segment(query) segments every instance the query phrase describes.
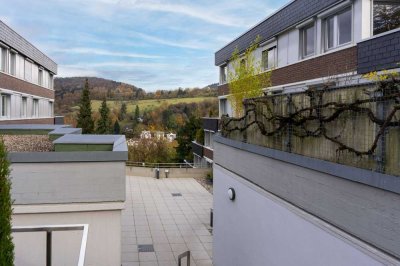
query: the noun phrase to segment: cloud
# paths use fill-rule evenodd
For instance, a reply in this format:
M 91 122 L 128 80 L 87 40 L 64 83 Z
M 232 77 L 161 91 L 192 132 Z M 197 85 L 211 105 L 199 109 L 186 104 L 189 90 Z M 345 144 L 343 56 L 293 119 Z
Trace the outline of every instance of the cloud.
M 118 57 L 137 58 L 152 59 L 163 58 L 162 56 L 134 53 L 129 53 L 110 51 L 100 49 L 92 48 L 81 47 L 78 47 L 74 48 L 56 48 L 51 51 L 54 53 L 58 53 L 79 54 L 91 54 L 96 55 L 113 56 Z

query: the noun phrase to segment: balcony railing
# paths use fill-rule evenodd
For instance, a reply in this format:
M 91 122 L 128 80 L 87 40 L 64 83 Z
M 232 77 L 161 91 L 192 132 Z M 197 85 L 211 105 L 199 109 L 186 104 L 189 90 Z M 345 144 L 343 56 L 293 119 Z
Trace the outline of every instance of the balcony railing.
M 245 100 L 245 115 L 240 118 L 234 118 L 222 117 L 221 126 L 222 136 L 236 140 L 266 147 L 342 164 L 353 166 L 391 175 L 400 176 L 400 107 L 399 103 L 400 95 L 400 80 L 390 80 L 378 84 L 372 83 L 368 85 L 342 88 L 333 88 L 309 89 L 307 92 L 269 96 Z
M 194 141 L 193 140 L 191 145 L 192 147 L 192 152 L 201 157 L 203 157 L 203 145 L 200 144 Z
M 46 266 L 52 266 L 52 233 L 58 231 L 72 231 L 83 230 L 78 262 L 76 266 L 84 266 L 87 242 L 88 233 L 89 225 L 87 224 L 79 224 L 77 225 L 53 225 L 31 226 L 16 226 L 12 228 L 12 232 L 15 233 L 41 232 L 46 232 Z
M 203 129 L 208 130 L 215 132 L 217 132 L 219 129 L 219 118 L 215 118 L 209 117 L 211 118 L 205 117 L 203 119 L 202 117 L 203 125 Z

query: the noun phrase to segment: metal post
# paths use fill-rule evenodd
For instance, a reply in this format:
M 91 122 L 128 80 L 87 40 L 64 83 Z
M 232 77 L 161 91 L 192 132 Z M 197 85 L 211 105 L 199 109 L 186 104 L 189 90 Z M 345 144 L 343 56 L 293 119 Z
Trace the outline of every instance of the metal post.
M 211 208 L 210 211 L 210 227 L 213 227 L 213 208 Z
M 285 144 L 285 150 L 290 153 L 292 149 L 292 123 L 290 122 L 287 127 L 287 130 Z M 290 116 L 292 112 L 292 96 L 293 95 L 289 94 L 287 96 L 287 110 L 288 116 Z
M 386 172 L 385 171 L 385 158 L 386 134 L 386 130 L 381 136 L 377 144 L 376 153 L 375 157 L 374 158 L 376 162 L 376 171 L 382 173 Z M 376 103 L 377 117 L 378 119 L 385 120 L 387 111 L 386 102 L 381 102 L 383 101 L 378 100 L 378 98 L 384 96 L 381 92 L 375 92 L 374 95 L 376 99 Z M 376 135 L 380 131 L 381 127 L 376 127 Z
M 182 258 L 187 257 L 187 266 L 190 266 L 190 251 L 187 251 L 183 253 L 178 256 L 178 266 L 182 266 Z
M 51 232 L 50 230 L 46 232 L 46 266 L 51 266 L 52 262 L 52 230 Z

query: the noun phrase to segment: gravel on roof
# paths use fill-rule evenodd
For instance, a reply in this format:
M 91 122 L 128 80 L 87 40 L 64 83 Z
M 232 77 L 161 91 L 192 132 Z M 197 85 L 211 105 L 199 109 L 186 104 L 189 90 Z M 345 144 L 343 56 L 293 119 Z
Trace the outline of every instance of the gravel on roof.
M 48 135 L 2 135 L 5 145 L 7 148 L 8 152 L 47 152 L 54 151 L 53 144 Z

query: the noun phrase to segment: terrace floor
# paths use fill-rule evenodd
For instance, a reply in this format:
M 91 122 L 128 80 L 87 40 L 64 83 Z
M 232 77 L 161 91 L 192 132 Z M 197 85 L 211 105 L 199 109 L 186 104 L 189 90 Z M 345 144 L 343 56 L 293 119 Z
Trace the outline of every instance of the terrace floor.
M 178 265 L 177 259 L 178 255 L 188 250 L 191 250 L 191 265 L 212 265 L 212 235 L 209 230 L 210 209 L 212 205 L 212 195 L 193 178 L 181 178 L 157 179 L 146 177 L 127 176 L 127 186 L 126 207 L 122 214 L 122 266 L 131 266 L 160 265 L 158 266 Z M 155 252 L 138 252 L 138 245 L 153 244 Z M 182 196 L 173 196 L 172 193 L 181 193 Z M 185 258 L 182 265 L 187 265 Z

